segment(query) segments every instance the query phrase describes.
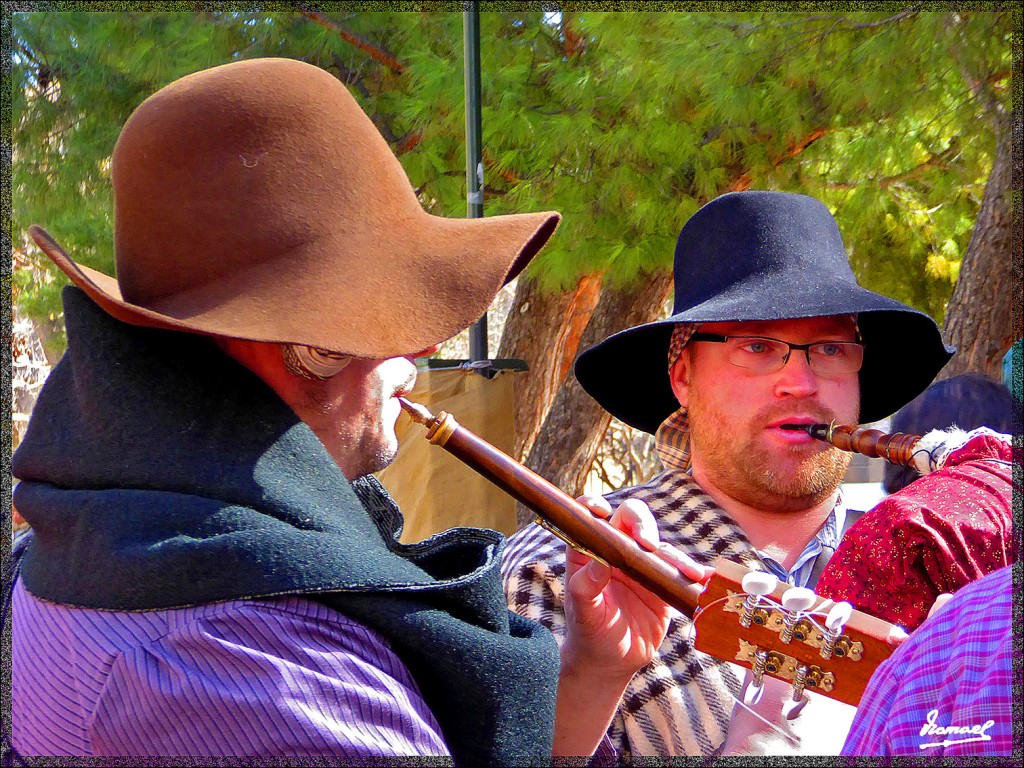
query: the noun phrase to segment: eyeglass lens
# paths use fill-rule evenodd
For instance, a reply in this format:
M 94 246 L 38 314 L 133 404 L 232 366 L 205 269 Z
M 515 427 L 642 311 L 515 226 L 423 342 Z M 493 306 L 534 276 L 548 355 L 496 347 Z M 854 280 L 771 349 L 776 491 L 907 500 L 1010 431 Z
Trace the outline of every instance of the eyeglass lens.
M 781 369 L 786 363 L 792 351 L 805 352 L 811 370 L 817 373 L 826 374 L 852 373 L 859 370 L 863 361 L 863 346 L 855 342 L 821 342 L 808 345 L 797 345 L 773 339 L 753 337 L 729 337 L 728 342 L 730 362 L 739 367 L 765 372 L 771 372 Z

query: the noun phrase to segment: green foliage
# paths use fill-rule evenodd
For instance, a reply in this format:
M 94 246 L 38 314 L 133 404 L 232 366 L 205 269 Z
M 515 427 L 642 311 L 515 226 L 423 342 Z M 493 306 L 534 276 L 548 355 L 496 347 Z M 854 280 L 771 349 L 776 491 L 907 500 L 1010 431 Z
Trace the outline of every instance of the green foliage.
M 837 215 L 857 276 L 866 285 L 926 310 L 940 321 L 973 227 L 995 145 L 990 117 L 994 102 L 1008 107 L 1011 42 L 1010 11 L 921 11 L 893 6 L 885 11 L 841 13 L 809 8 L 784 14 L 761 12 L 625 13 L 577 11 L 569 4 L 560 15 L 528 10 L 481 14 L 482 97 L 487 215 L 549 209 L 562 211 L 564 224 L 530 270 L 551 287 L 567 286 L 586 272 L 603 271 L 610 284 L 624 284 L 671 265 L 675 238 L 682 223 L 704 202 L 731 189 L 748 187 L 803 192 L 823 199 Z M 13 229 L 15 245 L 24 245 L 27 225 L 42 223 L 83 263 L 113 272 L 109 156 L 121 126 L 134 107 L 157 88 L 186 73 L 235 59 L 269 55 L 299 58 L 326 68 L 347 83 L 393 145 L 430 213 L 465 216 L 462 14 L 456 13 L 335 12 L 323 15 L 326 25 L 305 14 L 284 12 L 200 11 L 177 13 L 17 13 L 12 15 Z M 45 316 L 59 310 L 54 285 L 24 286 L 19 299 L 26 310 Z

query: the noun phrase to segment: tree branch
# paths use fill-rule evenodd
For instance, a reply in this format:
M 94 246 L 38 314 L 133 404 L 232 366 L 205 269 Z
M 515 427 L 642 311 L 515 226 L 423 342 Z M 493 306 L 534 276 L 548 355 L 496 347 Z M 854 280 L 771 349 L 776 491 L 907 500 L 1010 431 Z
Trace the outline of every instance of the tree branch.
M 831 15 L 817 16 L 811 16 L 795 20 L 781 22 L 777 21 L 764 22 L 759 24 L 741 23 L 730 23 L 714 20 L 708 22 L 708 26 L 719 26 L 738 33 L 744 38 L 766 29 L 779 29 L 796 25 L 805 25 L 816 22 L 832 20 L 835 21 L 827 34 L 831 34 L 834 29 L 845 22 L 845 29 L 860 29 L 880 26 L 898 21 L 921 10 L 920 3 L 884 19 L 873 22 L 852 22 L 844 17 L 836 17 Z
M 988 75 L 972 72 L 966 62 L 964 56 L 961 41 L 960 30 L 954 21 L 950 20 L 946 25 L 950 35 L 949 47 L 960 70 L 965 83 L 972 97 L 982 104 L 986 120 L 991 126 L 994 132 L 998 132 L 1001 126 L 1001 114 L 1004 110 L 999 100 L 993 92 L 992 84 Z
M 496 163 L 492 155 L 485 149 L 482 152 L 482 159 L 486 168 L 496 171 L 503 180 L 510 184 L 517 184 L 522 181 L 521 177 L 513 171 L 509 170 L 502 170 L 497 168 Z
M 406 67 L 392 54 L 381 47 L 348 30 L 319 13 L 311 11 L 301 11 L 302 15 L 323 26 L 335 32 L 343 39 L 366 53 L 371 57 L 380 62 L 397 74 L 402 74 Z
M 343 63 L 336 53 L 333 57 L 333 65 L 342 76 L 342 80 L 346 85 L 353 86 L 358 90 L 364 98 L 369 99 L 370 95 L 369 89 L 367 88 L 360 75 Z
M 806 148 L 831 131 L 827 128 L 821 127 L 812 130 L 807 136 L 795 142 L 783 152 L 772 159 L 773 166 L 777 166 L 803 152 Z M 745 191 L 750 188 L 751 182 L 750 173 L 745 171 L 739 174 L 727 189 L 728 192 Z M 763 137 L 762 141 L 766 141 L 771 137 Z
M 854 23 L 845 18 L 840 18 L 837 22 L 846 22 L 845 29 L 861 29 L 872 28 L 900 21 L 904 18 L 915 15 L 922 10 L 922 4 L 918 3 L 898 13 L 884 19 L 874 22 Z
M 918 176 L 927 169 L 933 167 L 940 167 L 959 152 L 959 145 L 955 143 L 946 150 L 929 158 L 921 163 L 902 173 L 895 175 L 878 179 L 871 175 L 867 176 L 867 181 L 877 183 L 881 188 L 885 189 L 911 178 Z M 851 190 L 860 188 L 864 186 L 864 182 L 826 182 L 825 186 L 830 189 L 845 190 Z
M 897 23 L 905 18 L 918 14 L 922 9 L 921 4 L 915 4 L 906 9 L 884 19 L 872 22 L 864 22 L 854 23 L 844 17 L 836 18 L 832 25 L 825 31 L 808 34 L 770 56 L 765 61 L 751 77 L 747 82 L 748 85 L 756 81 L 759 75 L 767 69 L 781 62 L 792 51 L 808 43 L 815 41 L 820 45 L 824 40 L 840 29 L 844 31 L 879 27 L 885 25 Z M 831 17 L 815 17 L 815 20 L 824 20 Z
M 415 148 L 423 140 L 423 132 L 414 130 L 409 132 L 395 142 L 395 155 L 401 155 Z
M 560 26 L 560 30 L 563 39 L 562 54 L 568 59 L 578 55 L 584 53 L 586 49 L 586 40 L 584 36 L 579 33 L 573 28 L 572 21 L 570 14 L 563 12 Z
M 387 142 L 391 145 L 396 156 L 409 151 L 419 144 L 423 138 L 422 131 L 412 130 L 400 137 L 395 133 L 387 116 L 378 113 L 369 116 Z
M 773 159 L 773 165 L 777 166 L 786 160 L 790 159 L 801 153 L 814 142 L 831 131 L 827 128 L 822 127 L 812 130 L 810 134 L 795 143 L 782 153 Z

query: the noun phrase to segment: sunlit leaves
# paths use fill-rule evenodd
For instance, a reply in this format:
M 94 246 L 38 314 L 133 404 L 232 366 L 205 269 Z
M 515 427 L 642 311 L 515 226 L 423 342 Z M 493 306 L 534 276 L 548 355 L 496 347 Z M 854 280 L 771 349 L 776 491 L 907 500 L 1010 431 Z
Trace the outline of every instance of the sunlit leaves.
M 737 187 L 777 189 L 815 194 L 835 211 L 857 275 L 867 286 L 912 303 L 940 319 L 976 216 L 994 148 L 992 109 L 1009 108 L 1010 14 L 996 11 L 916 11 L 897 5 L 878 11 L 627 13 L 575 11 L 570 4 L 559 13 L 519 9 L 481 14 L 482 103 L 487 215 L 556 208 L 564 214 L 563 225 L 531 269 L 549 286 L 568 286 L 586 272 L 601 271 L 610 284 L 640 279 L 647 270 L 671 267 L 675 237 L 681 225 L 707 200 Z M 220 11 L 177 13 L 51 13 L 13 14 L 13 229 L 42 222 L 87 264 L 112 270 L 109 154 L 124 119 L 145 96 L 183 74 L 240 58 L 271 55 L 298 58 L 326 68 L 346 83 L 396 150 L 427 210 L 440 215 L 465 216 L 465 181 L 462 13 L 331 11 L 324 25 L 305 14 Z M 367 51 L 385 52 L 398 68 Z

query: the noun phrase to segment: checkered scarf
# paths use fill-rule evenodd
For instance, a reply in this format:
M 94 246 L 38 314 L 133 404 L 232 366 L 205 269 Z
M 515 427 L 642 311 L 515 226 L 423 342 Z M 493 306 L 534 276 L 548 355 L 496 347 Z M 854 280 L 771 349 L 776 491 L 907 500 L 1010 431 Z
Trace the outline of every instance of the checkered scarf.
M 656 450 L 664 466 L 684 472 L 689 472 L 691 463 L 688 411 L 685 407 L 681 407 L 661 423 L 655 434 Z M 699 327 L 699 323 L 680 323 L 675 325 L 670 341 L 667 358 L 667 365 L 670 370 L 682 353 L 684 348 Z
M 733 707 L 733 697 L 740 695 L 742 669 L 694 650 L 688 638 L 692 622 L 681 614 L 672 620 L 667 637 L 654 660 L 631 680 L 607 734 L 623 759 L 638 756 L 714 755 L 724 742 Z M 702 564 L 711 564 L 721 555 L 752 568 L 761 563 L 743 532 L 687 474 L 670 468 L 646 484 L 614 492 L 606 498 L 614 506 L 629 496 L 647 502 L 658 521 L 661 539 L 678 547 Z M 502 574 L 510 609 L 547 626 L 560 642 L 564 637 L 564 598 L 565 544 L 540 526 L 530 525 L 511 537 L 503 559 Z

